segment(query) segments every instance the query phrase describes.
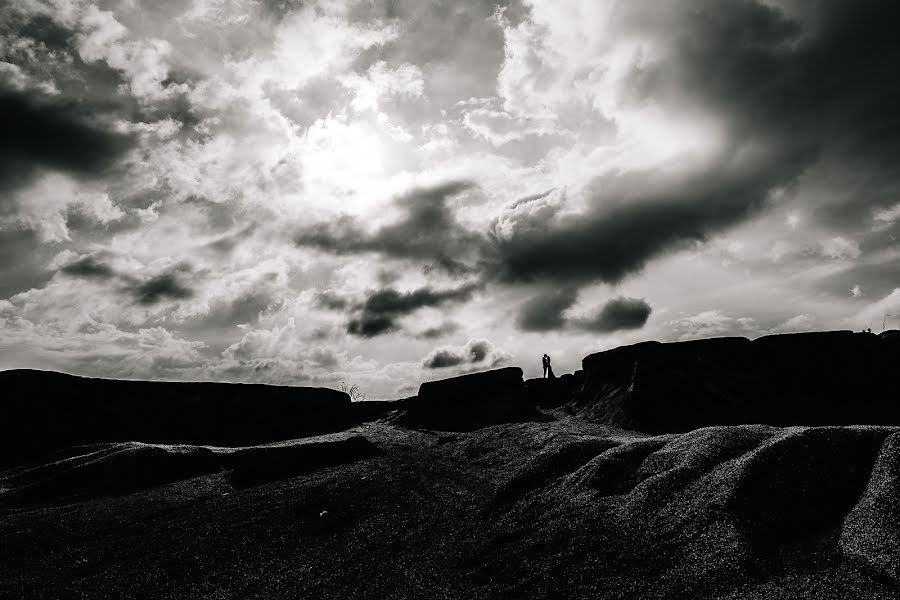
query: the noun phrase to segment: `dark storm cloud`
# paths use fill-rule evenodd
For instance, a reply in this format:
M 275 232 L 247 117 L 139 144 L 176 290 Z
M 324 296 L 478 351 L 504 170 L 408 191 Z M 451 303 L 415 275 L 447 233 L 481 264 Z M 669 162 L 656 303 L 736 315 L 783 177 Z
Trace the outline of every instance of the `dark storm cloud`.
M 483 367 L 487 366 L 491 367 L 505 362 L 510 357 L 507 353 L 496 349 L 487 339 L 473 339 L 463 346 L 435 348 L 423 359 L 422 364 L 427 369 L 437 369 L 453 367 L 465 364 Z
M 14 187 L 26 182 L 33 168 L 41 166 L 81 175 L 99 175 L 135 143 L 130 136 L 117 133 L 92 122 L 85 109 L 72 102 L 40 101 L 25 95 L 8 92 L 0 92 L 0 129 L 4 133 L 0 138 L 0 187 Z
M 619 297 L 608 301 L 595 315 L 587 319 L 572 320 L 573 325 L 582 329 L 595 332 L 608 333 L 621 330 L 638 329 L 645 325 L 652 311 L 651 306 L 643 299 L 639 299 L 623 297 Z
M 359 317 L 354 317 L 348 322 L 347 331 L 350 334 L 362 337 L 374 337 L 395 331 L 399 328 L 393 317 L 383 315 L 362 313 Z
M 470 184 L 455 182 L 432 188 L 416 190 L 396 201 L 405 214 L 400 220 L 369 234 L 351 217 L 305 229 L 295 237 L 298 244 L 338 254 L 377 253 L 387 257 L 422 260 L 426 274 L 435 270 L 460 278 L 477 275 L 481 281 L 498 280 L 510 283 L 552 280 L 575 286 L 597 280 L 617 282 L 627 275 L 638 271 L 654 256 L 693 241 L 703 241 L 717 229 L 738 222 L 760 205 L 771 186 L 782 180 L 784 171 L 795 168 L 796 156 L 783 155 L 777 169 L 767 165 L 718 162 L 696 173 L 659 177 L 654 173 L 635 173 L 607 178 L 595 184 L 600 191 L 586 214 L 558 216 L 552 209 L 515 222 L 510 234 L 499 235 L 496 222 L 488 234 L 470 231 L 459 223 L 445 199 L 468 188 Z M 546 199 L 550 191 L 520 199 L 509 210 Z
M 61 267 L 58 271 L 68 276 L 88 279 L 105 280 L 114 278 L 123 284 L 117 291 L 132 297 L 141 305 L 152 305 L 168 299 L 173 300 L 192 298 L 194 291 L 183 280 L 192 269 L 188 263 L 182 263 L 169 270 L 143 280 L 135 275 L 118 271 L 103 260 L 101 255 L 89 255 L 81 257 Z M 204 324 L 234 325 L 255 319 L 259 312 L 263 310 L 271 304 L 272 298 L 263 288 L 249 293 L 223 306 L 213 306 L 210 313 L 203 320 Z M 260 283 L 264 284 L 272 276 L 263 276 Z
M 459 330 L 460 326 L 456 323 L 452 321 L 446 321 L 435 327 L 430 327 L 416 334 L 416 337 L 420 339 L 434 339 L 450 335 Z
M 467 284 L 462 286 L 445 290 L 436 290 L 426 287 L 407 292 L 400 292 L 392 288 L 379 290 L 370 295 L 356 307 L 356 313 L 348 324 L 348 333 L 364 337 L 374 337 L 398 329 L 396 320 L 422 308 L 439 306 L 443 304 L 468 301 L 478 288 L 477 284 Z
M 608 301 L 596 314 L 589 318 L 568 318 L 564 315 L 565 311 L 573 306 L 577 300 L 578 290 L 574 287 L 564 287 L 557 289 L 545 290 L 530 299 L 523 304 L 517 317 L 517 324 L 520 330 L 536 332 L 559 331 L 572 328 L 596 332 L 611 332 L 619 330 L 640 328 L 645 324 L 652 310 L 649 304 L 643 299 L 620 297 Z
M 635 97 L 694 112 L 721 116 L 725 139 L 722 152 L 705 166 L 677 175 L 648 172 L 609 176 L 597 181 L 586 213 L 560 216 L 538 226 L 527 223 L 505 236 L 494 236 L 496 275 L 505 281 L 618 282 L 659 255 L 698 242 L 759 212 L 772 188 L 790 185 L 819 160 L 851 161 L 868 183 L 841 208 L 854 212 L 858 221 L 869 218 L 874 207 L 895 201 L 895 194 L 877 194 L 877 186 L 888 185 L 895 191 L 896 170 L 881 168 L 900 159 L 900 79 L 894 76 L 900 57 L 900 42 L 893 28 L 900 15 L 900 4 L 890 2 L 820 3 L 805 22 L 798 22 L 777 9 L 754 2 L 726 3 L 697 0 L 689 8 L 679 4 L 664 10 L 639 3 L 623 4 L 616 18 L 622 35 L 639 31 L 670 39 L 671 53 L 633 70 L 628 84 Z M 522 201 L 541 200 L 539 195 Z
M 453 275 L 465 274 L 473 268 L 460 260 L 475 254 L 484 242 L 484 237 L 461 226 L 447 202 L 448 198 L 472 187 L 469 182 L 450 182 L 435 187 L 415 189 L 396 200 L 396 205 L 404 214 L 397 222 L 384 226 L 372 233 L 366 232 L 353 217 L 344 217 L 331 223 L 317 225 L 298 233 L 295 239 L 298 245 L 316 248 L 340 255 L 372 252 L 395 258 L 419 260 L 425 262 L 425 268 L 443 270 Z
M 187 265 L 180 265 L 174 269 L 157 275 L 130 287 L 130 292 L 140 305 L 152 305 L 167 299 L 185 299 L 193 296 L 193 290 L 182 283 L 182 273 L 191 270 Z
M 839 158 L 867 171 L 894 163 L 900 152 L 900 82 L 894 75 L 900 60 L 900 46 L 895 25 L 900 15 L 900 5 L 886 0 L 865 0 L 849 3 L 832 2 L 786 3 L 787 13 L 758 2 L 736 2 L 725 5 L 711 0 L 695 1 L 696 11 L 684 11 L 674 52 L 668 59 L 650 66 L 633 77 L 635 92 L 675 103 L 693 103 L 696 107 L 726 115 L 734 138 L 764 138 L 779 149 L 771 154 L 773 167 L 781 155 L 803 152 L 808 161 L 822 156 Z M 623 19 L 623 26 L 637 29 L 667 27 L 645 8 L 632 7 L 631 14 Z M 861 208 L 872 202 L 869 194 L 858 194 L 848 202 Z M 801 161 L 797 168 L 809 166 Z
M 80 277 L 103 279 L 108 279 L 114 275 L 113 269 L 107 264 L 99 260 L 95 256 L 87 255 L 62 267 L 60 271 L 68 275 Z
M 471 343 L 467 346 L 470 362 L 480 362 L 486 359 L 492 348 L 486 340 L 480 340 Z
M 794 157 L 784 156 L 778 166 L 716 164 L 698 173 L 676 177 L 660 177 L 653 173 L 637 173 L 606 178 L 595 186 L 604 191 L 595 193 L 591 209 L 583 214 L 556 216 L 548 222 L 517 227 L 509 236 L 493 235 L 492 261 L 495 276 L 506 282 L 525 282 L 549 280 L 573 284 L 601 281 L 616 283 L 628 275 L 640 271 L 649 260 L 667 251 L 679 249 L 693 242 L 704 242 L 712 233 L 741 221 L 763 204 L 767 190 L 784 179 L 785 172 L 796 168 Z
M 76 33 L 62 26 L 46 15 L 37 15 L 30 18 L 17 26 L 18 32 L 22 37 L 31 39 L 44 45 L 48 48 L 55 50 L 65 50 L 71 47 Z
M 561 329 L 565 323 L 564 312 L 574 304 L 577 299 L 577 289 L 573 287 L 564 287 L 557 289 L 547 290 L 528 300 L 520 310 L 517 320 L 517 324 L 521 330 L 540 332 Z
M 439 305 L 448 302 L 469 300 L 476 288 L 474 285 L 465 285 L 460 287 L 446 290 L 435 290 L 427 287 L 419 288 L 409 292 L 400 292 L 391 288 L 380 290 L 368 296 L 361 307 L 366 312 L 393 315 L 404 315 L 409 314 L 421 308 Z

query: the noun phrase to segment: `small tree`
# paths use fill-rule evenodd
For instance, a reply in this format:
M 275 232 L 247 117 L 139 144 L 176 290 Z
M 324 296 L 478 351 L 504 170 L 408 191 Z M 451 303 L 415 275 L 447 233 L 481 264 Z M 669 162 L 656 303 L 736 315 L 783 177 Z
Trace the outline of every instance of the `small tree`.
M 362 401 L 366 400 L 366 394 L 362 392 L 358 385 L 354 384 L 348 386 L 347 382 L 342 382 L 340 388 L 341 391 L 349 395 L 352 401 Z

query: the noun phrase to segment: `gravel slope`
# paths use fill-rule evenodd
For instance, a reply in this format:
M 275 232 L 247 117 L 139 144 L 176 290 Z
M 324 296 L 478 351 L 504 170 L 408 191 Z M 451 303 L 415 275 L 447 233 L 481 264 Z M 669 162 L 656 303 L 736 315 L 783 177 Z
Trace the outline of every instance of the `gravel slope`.
M 52 487 L 25 503 L 16 493 L 16 485 L 35 485 L 59 475 L 60 466 L 0 473 L 0 578 L 0 598 L 670 598 L 898 598 L 896 523 L 900 521 L 895 483 L 900 472 L 900 428 L 778 428 L 761 426 L 715 427 L 655 437 L 614 429 L 554 412 L 555 420 L 499 425 L 467 433 L 441 433 L 376 422 L 330 436 L 256 447 L 251 464 L 265 465 L 267 476 L 260 481 L 234 480 L 234 462 L 207 460 L 227 452 L 220 449 L 179 447 L 175 455 L 139 467 L 152 473 L 125 491 L 91 484 L 110 480 L 103 469 L 122 469 L 121 459 L 103 463 L 111 448 L 72 449 L 68 459 L 93 465 L 82 486 Z M 335 459 L 303 468 L 310 454 L 289 448 L 302 444 L 338 449 Z M 162 484 L 156 468 L 179 480 Z

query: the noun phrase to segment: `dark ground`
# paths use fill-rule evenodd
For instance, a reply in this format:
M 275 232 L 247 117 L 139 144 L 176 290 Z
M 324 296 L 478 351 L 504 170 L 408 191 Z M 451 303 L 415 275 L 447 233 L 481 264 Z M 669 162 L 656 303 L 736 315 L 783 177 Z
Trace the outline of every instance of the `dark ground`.
M 60 460 L 107 474 L 90 479 L 97 485 L 45 485 L 66 473 L 61 465 L 29 475 L 20 470 L 0 474 L 0 557 L 0 598 L 818 598 L 898 598 L 897 476 L 900 471 L 900 428 L 778 428 L 758 426 L 708 428 L 685 434 L 651 437 L 590 423 L 556 410 L 553 421 L 504 424 L 465 433 L 412 430 L 382 421 L 362 425 L 343 433 L 265 447 L 276 453 L 295 444 L 336 444 L 362 435 L 378 452 L 345 455 L 348 462 L 298 474 L 277 473 L 275 481 L 237 485 L 228 465 L 200 461 L 201 467 L 223 470 L 111 498 L 104 483 L 134 469 L 169 469 L 202 449 L 143 445 L 82 449 L 98 458 Z M 151 451 L 176 458 L 134 462 L 134 457 Z M 41 483 L 30 496 L 16 495 L 11 486 Z M 214 456 L 227 456 L 232 450 L 209 450 Z M 124 453 L 128 460 L 109 460 Z
M 394 402 L 351 403 L 347 395 L 332 390 L 200 383 L 117 382 L 30 371 L 0 372 L 0 599 L 135 598 L 165 599 L 390 598 L 827 599 L 900 598 L 900 410 L 892 374 L 900 357 L 900 333 L 820 332 L 755 339 L 728 338 L 671 344 L 643 343 L 588 356 L 581 371 L 556 379 L 522 381 L 521 369 L 508 368 L 423 384 L 417 396 Z

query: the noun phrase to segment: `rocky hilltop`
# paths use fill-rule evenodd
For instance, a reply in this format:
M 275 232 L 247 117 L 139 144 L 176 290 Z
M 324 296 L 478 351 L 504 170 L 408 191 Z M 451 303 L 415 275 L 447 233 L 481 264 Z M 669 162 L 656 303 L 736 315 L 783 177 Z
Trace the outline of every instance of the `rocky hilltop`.
M 139 442 L 241 446 L 337 431 L 348 428 L 353 421 L 349 395 L 327 388 L 289 387 L 248 384 L 157 382 L 113 380 L 79 377 L 59 373 L 29 370 L 0 371 L 0 389 L 3 393 L 0 403 L 0 466 L 40 453 L 76 445 L 104 442 Z
M 900 411 L 895 374 L 900 362 L 900 337 L 893 331 L 881 335 L 837 331 L 766 336 L 751 341 L 745 338 L 720 338 L 674 343 L 647 342 L 590 355 L 583 360 L 584 384 L 571 403 L 572 411 L 592 420 L 650 433 L 680 432 L 711 425 L 765 424 L 774 425 L 809 425 L 900 424 Z

